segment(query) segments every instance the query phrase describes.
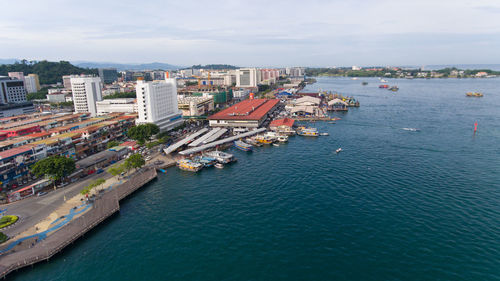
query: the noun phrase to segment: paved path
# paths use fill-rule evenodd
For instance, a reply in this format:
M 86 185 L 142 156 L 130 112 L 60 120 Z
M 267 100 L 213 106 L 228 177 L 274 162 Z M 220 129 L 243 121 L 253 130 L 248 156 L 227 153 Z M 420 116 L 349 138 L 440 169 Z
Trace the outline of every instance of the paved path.
M 113 176 L 105 172 L 100 174 L 93 174 L 87 177 L 83 180 L 58 189 L 40 197 L 35 196 L 5 205 L 1 206 L 2 209 L 7 209 L 4 214 L 7 215 L 15 215 L 19 216 L 19 220 L 13 225 L 0 231 L 11 237 L 18 234 L 31 227 L 43 220 L 64 203 L 64 198 L 69 199 L 75 196 L 86 186 L 92 181 L 98 178 L 110 179 Z

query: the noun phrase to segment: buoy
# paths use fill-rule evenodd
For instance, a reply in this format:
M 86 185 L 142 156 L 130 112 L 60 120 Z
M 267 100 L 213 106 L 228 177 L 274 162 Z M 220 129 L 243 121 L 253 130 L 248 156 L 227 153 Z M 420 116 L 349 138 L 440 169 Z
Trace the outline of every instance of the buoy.
M 476 133 L 478 124 L 477 121 L 474 123 L 474 133 Z

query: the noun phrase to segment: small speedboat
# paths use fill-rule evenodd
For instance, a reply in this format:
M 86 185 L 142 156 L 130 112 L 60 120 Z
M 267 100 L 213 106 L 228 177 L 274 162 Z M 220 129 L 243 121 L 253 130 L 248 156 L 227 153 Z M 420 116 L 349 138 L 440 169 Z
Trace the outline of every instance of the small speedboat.
M 329 133 L 325 133 L 327 132 L 323 133 L 320 133 L 321 136 L 329 136 Z
M 279 147 L 279 144 L 275 143 L 274 143 L 271 145 Z
M 338 148 L 335 152 L 338 154 L 339 153 L 342 151 L 342 148 Z
M 224 168 L 224 165 L 220 163 L 217 163 L 213 166 L 216 168 L 220 169 Z

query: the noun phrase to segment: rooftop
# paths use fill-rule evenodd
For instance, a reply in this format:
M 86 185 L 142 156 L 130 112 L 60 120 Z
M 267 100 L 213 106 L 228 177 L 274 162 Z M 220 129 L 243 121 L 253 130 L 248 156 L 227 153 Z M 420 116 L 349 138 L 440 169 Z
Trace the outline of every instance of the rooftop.
M 292 127 L 294 124 L 294 120 L 289 118 L 283 118 L 285 119 L 280 119 L 274 120 L 270 123 L 270 127 L 274 127 L 285 126 Z
M 23 146 L 12 148 L 5 151 L 0 152 L 0 160 L 3 159 L 9 158 L 26 152 L 31 150 L 32 149 L 32 145 L 23 145 Z
M 268 112 L 278 104 L 279 100 L 277 99 L 247 99 L 230 107 L 219 112 L 213 115 L 208 118 L 210 120 L 259 120 L 263 118 Z

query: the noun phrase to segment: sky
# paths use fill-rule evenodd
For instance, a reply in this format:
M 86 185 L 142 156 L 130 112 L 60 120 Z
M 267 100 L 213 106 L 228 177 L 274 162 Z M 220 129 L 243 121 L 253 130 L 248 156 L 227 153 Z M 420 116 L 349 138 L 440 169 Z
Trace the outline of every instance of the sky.
M 186 0 L 118 0 L 87 0 L 83 1 L 63 0 L 23 0 L 9 3 L 15 11 L 3 13 L 0 19 L 0 58 L 15 58 L 33 60 L 60 60 L 129 63 L 160 62 L 186 66 L 196 64 L 229 64 L 241 66 L 340 66 L 462 64 L 491 64 L 500 63 L 500 0 L 363 0 L 309 0 L 305 1 L 221 0 L 200 1 Z

